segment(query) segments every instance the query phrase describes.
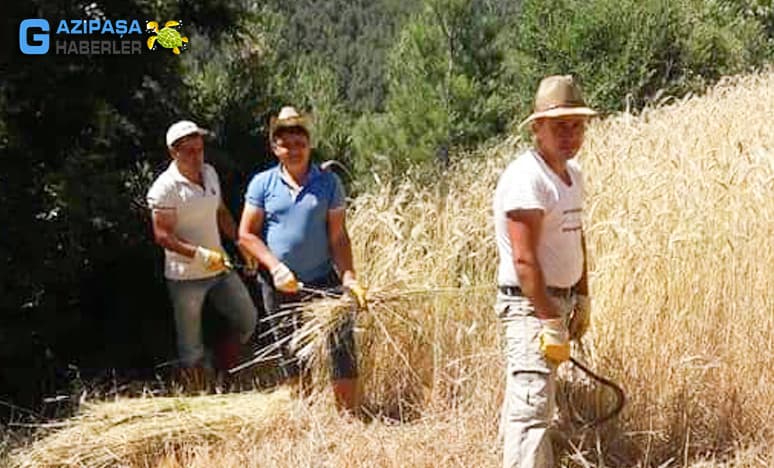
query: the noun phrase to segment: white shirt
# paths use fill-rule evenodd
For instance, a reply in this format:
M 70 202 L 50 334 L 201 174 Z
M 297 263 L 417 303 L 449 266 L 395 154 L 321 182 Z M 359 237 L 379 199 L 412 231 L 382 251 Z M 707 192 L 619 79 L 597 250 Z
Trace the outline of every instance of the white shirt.
M 153 210 L 175 210 L 177 217 L 174 234 L 195 245 L 215 250 L 222 250 L 217 221 L 217 210 L 221 202 L 221 193 L 218 176 L 213 167 L 205 163 L 202 168 L 202 177 L 203 187 L 182 176 L 174 160 L 169 166 L 153 183 L 147 194 L 148 205 Z M 193 261 L 193 258 L 165 249 L 165 276 L 169 279 L 181 280 L 205 278 L 215 276 L 218 272 L 207 271 L 202 264 Z
M 537 247 L 537 256 L 547 286 L 563 288 L 572 286 L 579 281 L 583 270 L 582 224 L 583 181 L 580 168 L 574 160 L 567 161 L 567 170 L 572 182 L 569 186 L 556 174 L 534 150 L 528 150 L 511 162 L 499 179 L 493 201 L 495 233 L 499 257 L 498 276 L 498 285 L 520 286 L 513 259 L 513 252 L 507 229 L 507 212 L 520 209 L 538 209 L 543 211 L 542 229 Z

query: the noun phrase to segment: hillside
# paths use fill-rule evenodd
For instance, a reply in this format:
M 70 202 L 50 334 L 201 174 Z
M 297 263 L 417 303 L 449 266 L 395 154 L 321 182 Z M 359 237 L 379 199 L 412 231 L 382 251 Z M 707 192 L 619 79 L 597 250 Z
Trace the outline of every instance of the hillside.
M 587 177 L 586 229 L 589 246 L 594 317 L 584 360 L 626 388 L 629 403 L 618 419 L 596 431 L 574 431 L 563 456 L 563 466 L 771 466 L 774 462 L 772 408 L 774 404 L 774 333 L 774 248 L 774 133 L 770 132 L 774 95 L 774 72 L 726 79 L 702 96 L 669 101 L 636 115 L 618 113 L 592 123 L 580 159 Z M 229 424 L 193 425 L 190 420 L 209 420 L 192 401 L 169 443 L 155 441 L 121 462 L 134 466 L 238 467 L 269 466 L 498 466 L 501 448 L 497 436 L 498 413 L 503 389 L 499 328 L 492 311 L 495 261 L 489 201 L 498 175 L 521 142 L 514 139 L 467 157 L 431 186 L 407 182 L 358 197 L 351 205 L 350 227 L 360 274 L 373 289 L 392 287 L 459 288 L 457 293 L 440 293 L 412 301 L 392 314 L 362 317 L 359 323 L 366 405 L 377 417 L 369 422 L 338 418 L 320 374 L 320 391 L 304 403 L 272 400 L 284 410 L 266 418 L 250 417 L 238 422 L 239 404 L 249 411 L 260 411 L 244 403 L 245 394 L 219 398 L 220 405 L 231 408 Z M 14 462 L 26 466 L 77 464 L 79 460 L 46 450 L 48 440 L 42 435 L 37 443 L 19 450 Z M 119 411 L 128 435 L 134 414 L 147 425 L 155 417 L 143 400 L 121 400 Z M 99 444 L 101 433 L 80 432 L 77 419 L 50 437 Z M 581 380 L 570 378 L 569 391 L 589 402 L 598 397 Z

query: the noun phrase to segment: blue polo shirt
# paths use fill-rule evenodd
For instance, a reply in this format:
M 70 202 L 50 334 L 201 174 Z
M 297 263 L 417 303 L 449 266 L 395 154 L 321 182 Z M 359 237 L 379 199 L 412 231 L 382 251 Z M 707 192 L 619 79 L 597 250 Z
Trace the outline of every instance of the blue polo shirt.
M 311 165 L 306 185 L 296 194 L 291 186 L 283 179 L 280 164 L 255 175 L 248 186 L 245 198 L 246 202 L 264 210 L 264 220 L 261 236 L 271 252 L 291 269 L 300 281 L 307 282 L 320 279 L 330 273 L 333 266 L 329 244 L 327 224 L 327 212 L 331 210 L 344 207 L 344 191 L 340 180 L 334 173 L 322 170 L 316 165 Z

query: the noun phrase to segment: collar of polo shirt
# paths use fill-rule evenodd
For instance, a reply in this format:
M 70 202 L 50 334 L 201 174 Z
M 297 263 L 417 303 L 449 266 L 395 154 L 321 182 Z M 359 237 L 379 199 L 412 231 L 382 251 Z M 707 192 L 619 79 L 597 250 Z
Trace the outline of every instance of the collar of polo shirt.
M 193 185 L 198 186 L 195 182 L 191 181 L 182 174 L 179 169 L 176 161 L 172 161 L 171 165 L 173 169 L 172 172 L 173 179 L 176 181 Z M 201 174 L 202 179 L 203 189 L 206 190 L 208 186 L 208 182 L 207 171 L 205 170 L 206 164 L 202 165 Z
M 280 164 L 278 168 L 281 180 L 286 183 L 294 194 L 295 197 L 302 191 L 304 187 L 311 185 L 314 179 L 316 179 L 321 172 L 317 165 L 310 163 L 307 175 L 306 184 L 302 186 L 297 184 L 289 174 L 284 166 Z

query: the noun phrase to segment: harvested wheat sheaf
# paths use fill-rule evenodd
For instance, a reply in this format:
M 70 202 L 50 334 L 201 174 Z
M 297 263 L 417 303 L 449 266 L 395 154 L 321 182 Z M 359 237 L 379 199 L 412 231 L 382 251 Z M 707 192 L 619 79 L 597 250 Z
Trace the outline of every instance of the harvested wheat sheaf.
M 17 467 L 79 466 L 96 468 L 114 466 L 177 447 L 218 442 L 234 436 L 245 428 L 253 430 L 271 426 L 278 417 L 284 417 L 292 412 L 292 401 L 288 389 L 281 389 L 271 393 L 249 393 L 187 397 L 155 397 L 135 399 L 122 399 L 112 402 L 99 402 L 92 405 L 86 404 L 80 415 L 69 420 L 54 431 L 28 447 L 18 450 L 13 458 Z

